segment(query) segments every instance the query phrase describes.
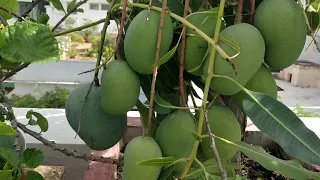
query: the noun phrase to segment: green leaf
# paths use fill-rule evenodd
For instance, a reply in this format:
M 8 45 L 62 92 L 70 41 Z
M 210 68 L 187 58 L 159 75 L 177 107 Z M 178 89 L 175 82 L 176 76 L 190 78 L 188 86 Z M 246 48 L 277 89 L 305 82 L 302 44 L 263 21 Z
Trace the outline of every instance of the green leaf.
M 26 175 L 26 180 L 45 180 L 42 175 L 35 171 L 28 171 Z
M 232 58 L 233 58 L 239 55 L 240 53 L 240 47 L 238 43 L 234 40 L 231 38 L 225 36 L 221 36 L 220 35 L 219 40 L 224 42 L 229 45 L 229 46 L 237 52 L 237 54 L 233 55 Z
M 3 180 L 12 180 L 12 171 L 10 170 L 0 170 L 0 179 Z
M 157 92 L 155 95 L 155 102 L 159 105 L 163 107 L 174 109 L 190 109 L 187 107 L 180 107 L 171 105 L 170 103 L 166 101 L 162 98 L 160 96 Z
M 198 71 L 197 70 L 202 67 L 202 65 L 207 58 L 211 50 L 212 49 L 210 44 L 208 42 L 208 47 L 204 56 L 202 59 L 202 62 L 197 66 L 187 71 L 187 72 L 191 73 L 192 72 Z
M 137 165 L 156 166 L 163 167 L 165 167 L 171 164 L 177 160 L 173 157 L 158 157 L 160 158 L 155 158 L 142 161 L 138 162 Z
M 59 1 L 61 0 L 49 0 L 52 4 L 58 11 L 61 11 L 65 13 L 67 12 L 65 11 L 63 6 L 61 2 Z
M 218 174 L 220 173 L 218 169 L 217 162 L 216 164 L 216 159 L 210 159 L 206 161 L 203 164 L 207 173 L 212 174 Z M 186 180 L 189 180 L 194 179 L 202 175 L 203 174 L 203 170 L 202 168 L 198 169 L 194 168 L 191 168 L 188 175 L 186 176 Z M 236 169 L 240 169 L 244 167 L 243 166 L 238 164 L 225 161 L 222 161 L 222 167 L 227 171 L 232 171 Z
M 31 119 L 28 121 L 28 125 L 29 125 L 33 126 L 38 125 L 37 121 L 33 119 Z
M 18 22 L 13 25 L 8 26 L 0 31 L 0 36 L 3 36 L 6 42 L 6 45 L 0 47 L 0 56 L 10 62 L 25 62 L 29 63 L 37 61 L 54 61 L 60 60 L 58 43 L 50 29 L 45 25 L 32 22 Z
M 80 8 L 79 8 L 75 11 L 78 12 L 84 13 L 84 9 Z
M 242 89 L 245 93 L 245 98 L 243 102 L 244 111 L 256 126 L 259 129 L 264 133 L 268 135 L 283 148 L 283 150 L 293 157 L 297 158 L 309 163 L 313 164 L 320 165 L 320 141 L 318 137 L 314 132 L 307 128 L 303 122 L 299 118 L 299 117 L 286 106 L 275 99 L 266 95 L 248 90 L 244 88 Z
M 27 148 L 23 153 L 22 159 L 22 163 L 23 163 L 29 168 L 35 168 L 41 164 L 42 162 L 43 164 L 44 157 L 43 152 L 40 150 L 33 148 Z
M 218 137 L 217 138 L 218 140 L 222 140 L 222 141 L 235 146 L 243 153 L 249 158 L 257 162 L 265 168 L 271 171 L 277 171 L 281 173 L 283 175 L 291 179 L 320 179 L 320 173 L 318 172 L 312 172 L 305 169 L 300 165 L 298 161 L 294 160 L 285 160 L 279 159 L 267 153 L 262 147 L 258 146 L 253 146 L 243 142 L 232 142 L 222 138 Z
M 159 66 L 166 63 L 166 62 L 172 58 L 176 51 L 179 45 L 180 39 L 181 41 L 182 34 L 182 32 L 177 43 L 171 50 L 158 60 L 155 64 L 152 65 L 155 66 Z
M 162 170 L 158 178 L 158 180 L 167 180 L 168 177 L 172 174 L 174 167 L 174 165 L 167 168 L 163 169 Z
M 1 122 L 0 123 L 0 136 L 14 136 L 15 132 L 15 130 L 10 126 L 5 123 Z
M 19 163 L 19 157 L 17 153 L 13 150 L 8 148 L 0 148 L 0 156 L 11 164 L 12 166 L 17 167 Z
M 9 11 L 13 12 L 17 12 L 19 7 L 18 2 L 17 0 L 0 0 L 0 6 L 2 6 L 9 10 Z M 0 15 L 6 19 L 7 20 L 12 18 L 14 17 L 10 14 L 2 10 L 0 10 Z
M 1 113 L 0 116 L 0 122 L 4 122 L 5 121 L 5 117 L 4 114 Z
M 77 0 L 72 0 L 67 7 L 67 12 L 69 12 L 73 9 L 76 4 Z
M 318 12 L 314 11 L 306 11 L 306 12 L 310 26 L 312 31 L 316 31 L 318 29 L 320 21 L 320 14 Z
M 26 115 L 26 117 L 30 119 L 31 123 L 35 123 L 31 121 L 32 115 L 37 118 L 37 121 L 36 122 L 39 126 L 42 132 L 44 132 L 48 131 L 48 120 L 41 114 L 32 110 L 29 110 Z
M 149 110 L 139 99 L 135 104 L 140 114 L 140 118 L 142 125 L 143 128 L 146 129 L 148 125 L 148 120 Z M 159 124 L 156 120 L 154 116 L 154 112 L 153 114 L 152 123 L 150 133 L 149 131 L 150 135 L 150 136 L 154 138 L 156 133 L 157 127 L 158 129 Z
M 42 14 L 37 18 L 37 22 L 43 24 L 47 24 L 50 18 L 48 15 L 49 14 L 44 13 L 40 13 Z
M 184 7 L 183 0 L 169 0 L 167 3 L 167 7 L 170 12 L 172 12 L 180 16 L 183 16 L 184 12 Z M 156 6 L 158 7 L 162 7 L 162 0 L 157 0 L 156 2 Z

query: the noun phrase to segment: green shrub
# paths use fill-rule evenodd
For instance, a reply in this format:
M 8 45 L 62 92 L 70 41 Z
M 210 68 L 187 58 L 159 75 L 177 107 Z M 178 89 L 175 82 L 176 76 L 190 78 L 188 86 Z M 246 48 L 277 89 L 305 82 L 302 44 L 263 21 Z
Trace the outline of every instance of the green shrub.
M 22 96 L 12 95 L 12 97 L 11 98 L 13 107 L 20 107 L 35 108 L 39 106 L 38 102 L 36 98 L 30 94 L 27 94 Z
M 71 41 L 74 42 L 84 43 L 85 41 L 84 37 L 80 34 L 76 33 L 70 33 Z

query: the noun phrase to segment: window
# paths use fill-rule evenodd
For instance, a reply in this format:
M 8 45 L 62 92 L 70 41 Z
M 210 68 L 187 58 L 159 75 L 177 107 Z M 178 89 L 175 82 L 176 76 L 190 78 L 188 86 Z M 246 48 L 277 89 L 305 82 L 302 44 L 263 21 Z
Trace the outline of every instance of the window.
M 109 10 L 109 4 L 101 4 L 101 10 L 105 10 L 105 11 Z
M 92 10 L 99 10 L 99 4 L 90 3 L 89 5 L 89 9 Z

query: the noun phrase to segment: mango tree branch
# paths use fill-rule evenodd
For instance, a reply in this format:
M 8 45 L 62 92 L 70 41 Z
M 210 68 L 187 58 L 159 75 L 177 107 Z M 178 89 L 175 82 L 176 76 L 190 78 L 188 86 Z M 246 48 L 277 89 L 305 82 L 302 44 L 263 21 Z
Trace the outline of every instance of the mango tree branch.
M 166 11 L 167 14 L 173 18 L 179 21 L 186 26 L 190 28 L 197 33 L 204 39 L 212 45 L 214 49 L 216 49 L 218 52 L 224 59 L 229 60 L 237 56 L 232 57 L 232 58 L 226 54 L 226 53 L 217 43 L 217 42 L 212 39 L 208 36 L 202 31 L 192 24 L 182 17 L 178 15 L 168 11 Z M 136 3 L 128 3 L 127 6 L 137 7 L 146 9 L 149 8 L 156 11 L 161 12 L 162 12 L 162 9 L 154 6 L 151 6 L 151 7 L 148 5 Z M 113 12 L 115 10 L 121 6 L 121 4 L 119 4 L 113 7 L 111 11 Z
M 20 16 L 17 14 L 9 10 L 5 7 L 4 6 L 0 6 L 0 9 L 8 13 L 9 14 L 10 14 L 15 17 L 20 21 L 25 21 L 25 19 L 21 16 Z
M 65 148 L 61 147 L 58 146 L 54 141 L 50 141 L 41 136 L 40 134 L 29 129 L 19 122 L 17 122 L 17 126 L 25 133 L 29 134 L 30 135 L 36 139 L 41 142 L 45 145 L 52 148 L 53 150 L 58 151 L 66 155 L 66 156 L 70 156 L 87 161 L 94 161 L 98 162 L 114 164 L 121 165 L 122 163 L 123 162 L 117 159 L 107 158 L 100 156 L 95 156 L 91 155 L 83 154 L 74 150 L 69 150 Z
M 2 82 L 7 79 L 14 75 L 18 72 L 27 67 L 31 64 L 29 63 L 24 63 L 20 65 L 16 68 L 15 69 L 8 72 L 3 75 L 5 76 L 1 78 L 1 82 Z
M 214 153 L 216 161 L 217 161 L 218 170 L 220 171 L 222 178 L 222 180 L 227 180 L 227 174 L 225 170 L 222 166 L 220 157 L 215 143 L 215 138 L 214 138 L 215 136 L 211 131 L 209 122 L 208 117 L 208 110 L 205 111 L 205 116 L 206 126 L 207 132 L 209 136 L 210 137 L 212 142 L 210 147 L 211 147 Z
M 5 18 L 1 15 L 0 14 L 0 19 L 1 23 L 5 26 L 8 26 L 8 24 L 6 20 L 7 19 L 3 19 Z
M 153 112 L 154 99 L 155 89 L 155 85 L 156 83 L 158 66 L 154 66 L 153 71 L 153 76 L 151 88 L 150 97 L 149 109 L 148 120 L 148 124 L 146 132 L 149 134 L 151 129 Z M 160 51 L 162 39 L 162 35 L 163 29 L 164 19 L 165 13 L 167 6 L 167 0 L 163 0 L 162 5 L 162 9 L 160 17 L 160 21 L 159 25 L 158 36 L 157 42 L 155 60 L 155 64 L 160 58 Z
M 250 20 L 250 24 L 253 24 L 254 20 L 255 10 L 255 0 L 251 0 L 251 7 L 250 18 L 249 22 Z
M 34 7 L 42 1 L 44 0 L 38 0 L 31 2 L 31 3 L 23 12 L 21 16 L 24 17 L 25 17 L 32 11 Z
M 200 109 L 199 121 L 198 124 L 197 131 L 197 135 L 201 137 L 202 133 L 202 128 L 203 128 L 205 112 L 204 112 L 206 109 L 206 105 L 208 98 L 209 91 L 211 82 L 214 72 L 214 66 L 216 50 L 213 46 L 208 67 L 208 71 L 205 84 L 204 92 L 204 96 L 202 101 L 202 105 Z M 198 148 L 199 146 L 199 141 L 197 140 L 196 139 L 191 153 L 188 159 L 188 161 L 181 175 L 181 179 L 183 180 L 184 178 L 187 174 L 192 164 L 196 157 Z M 222 20 L 224 12 L 225 0 L 221 0 L 220 3 L 219 11 L 217 19 L 216 27 L 214 37 L 214 41 L 218 43 Z
M 67 18 L 68 17 L 74 12 L 82 5 L 86 3 L 87 3 L 88 0 L 83 0 L 79 2 L 63 17 L 53 28 L 52 31 L 53 33 Z
M 104 44 L 105 40 L 106 33 L 108 26 L 110 23 L 111 16 L 111 12 L 109 11 L 108 11 L 106 16 L 103 28 L 101 32 L 101 37 L 98 51 L 98 55 L 96 64 L 96 68 L 95 72 L 94 77 L 95 85 L 98 86 L 99 86 L 99 81 L 98 76 L 100 68 L 97 68 L 100 65 L 102 57 Z M 111 5 L 110 3 L 110 8 L 111 10 L 114 6 L 117 0 L 112 0 Z
M 237 9 L 237 13 L 235 18 L 234 23 L 235 24 L 241 23 L 243 16 L 242 17 L 243 4 L 244 0 L 239 0 Z
M 93 22 L 92 23 L 77 27 L 78 28 L 75 28 L 63 31 L 58 33 L 54 33 L 54 35 L 55 37 L 60 36 L 74 32 L 83 30 L 84 29 L 100 24 L 104 22 L 105 22 L 106 18 L 102 19 L 101 19 L 97 21 Z
M 1 81 L 0 85 L 2 97 L 8 109 L 8 111 L 11 115 L 12 113 L 12 119 L 10 121 L 13 129 L 16 131 L 14 139 L 14 146 L 15 150 L 19 155 L 20 158 L 21 156 L 21 150 L 19 144 L 19 136 L 17 126 L 17 121 L 13 111 L 11 103 L 8 97 L 6 96 L 7 94 L 2 82 Z M 1 75 L 2 77 L 2 70 L 0 67 Z
M 182 31 L 182 42 L 181 46 L 182 46 L 181 50 L 180 67 L 179 77 L 180 85 L 181 104 L 181 105 L 185 107 L 187 106 L 186 100 L 184 87 L 185 87 L 183 74 L 184 72 L 184 66 L 185 56 L 186 38 L 186 28 L 187 27 L 183 26 L 184 27 Z M 190 2 L 191 1 L 187 0 L 185 2 L 184 17 L 185 19 L 188 14 L 189 10 L 189 6 Z
M 115 52 L 118 59 L 122 58 L 121 57 L 119 49 L 123 34 L 125 21 L 126 13 L 127 4 L 127 0 L 124 0 L 122 12 L 121 22 L 118 36 L 117 43 L 115 48 Z

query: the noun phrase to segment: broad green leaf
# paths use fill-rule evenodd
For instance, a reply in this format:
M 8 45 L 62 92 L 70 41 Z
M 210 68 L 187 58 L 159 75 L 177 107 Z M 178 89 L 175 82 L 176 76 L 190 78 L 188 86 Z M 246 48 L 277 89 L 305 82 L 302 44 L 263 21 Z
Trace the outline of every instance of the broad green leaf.
M 202 1 L 204 0 L 190 0 L 190 7 L 192 11 L 192 12 L 196 12 L 197 11 L 201 8 L 202 4 Z
M 275 99 L 266 95 L 248 90 L 244 88 L 242 89 L 245 93 L 245 98 L 242 105 L 246 114 L 252 121 L 256 126 L 259 129 L 264 133 L 268 135 L 283 148 L 283 150 L 293 157 L 297 158 L 309 163 L 313 164 L 320 165 L 320 140 L 316 134 L 305 126 L 305 125 L 294 112 L 293 112 L 286 106 Z
M 27 148 L 23 153 L 22 159 L 22 163 L 23 163 L 29 168 L 35 168 L 41 164 L 42 162 L 43 164 L 44 157 L 43 152 L 40 150 L 33 148 Z
M 15 130 L 10 126 L 5 123 L 1 122 L 0 123 L 0 136 L 13 136 L 15 134 Z
M 137 165 L 156 166 L 165 167 L 171 164 L 177 160 L 173 157 L 158 157 L 160 158 L 155 158 L 142 161 L 137 163 Z
M 18 22 L 13 25 L 9 26 L 5 28 L 0 31 L 0 36 L 4 36 L 6 43 L 5 45 L 0 47 L 0 56 L 10 62 L 25 62 L 29 63 L 37 61 L 56 61 L 60 59 L 58 43 L 50 29 L 45 25 L 32 22 Z
M 67 8 L 67 12 L 69 12 L 73 9 L 76 4 L 77 0 L 73 0 L 68 4 Z
M 153 106 L 154 111 L 158 113 L 159 114 L 166 114 L 170 113 L 171 109 L 170 108 L 166 108 L 161 106 L 156 103 L 154 103 L 154 108 Z M 149 105 L 149 103 L 151 102 L 147 101 L 143 104 Z
M 298 161 L 294 160 L 285 160 L 279 159 L 267 153 L 262 147 L 258 146 L 253 146 L 243 142 L 231 142 L 225 139 L 218 137 L 215 138 L 222 140 L 224 142 L 235 146 L 243 153 L 249 158 L 257 162 L 265 168 L 271 171 L 277 171 L 281 173 L 283 175 L 289 178 L 294 179 L 310 179 L 319 180 L 320 178 L 320 173 L 318 172 L 312 172 L 305 169 L 300 165 Z
M 13 12 L 17 12 L 19 8 L 18 1 L 16 0 L 0 0 L 0 6 L 2 6 L 9 10 L 9 11 Z M 10 14 L 2 10 L 0 10 L 0 15 L 6 19 L 7 19 L 7 20 L 12 18 L 13 16 Z
M 155 66 L 159 66 L 166 63 L 166 62 L 172 58 L 176 51 L 179 45 L 180 39 L 181 41 L 182 34 L 182 32 L 177 43 L 171 50 L 162 57 L 154 64 L 152 65 Z
M 184 7 L 183 0 L 169 0 L 167 3 L 167 7 L 170 12 L 172 12 L 180 16 L 183 16 L 184 12 Z M 162 0 L 157 0 L 156 2 L 156 6 L 158 7 L 162 7 Z
M 12 171 L 10 170 L 0 170 L 0 179 L 3 180 L 12 180 Z
M 166 101 L 162 98 L 160 96 L 157 92 L 155 95 L 155 102 L 159 105 L 163 107 L 174 109 L 190 109 L 187 107 L 180 107 L 171 105 L 170 103 Z
M 13 150 L 8 148 L 0 148 L 0 156 L 7 161 L 12 165 L 16 168 L 19 163 L 19 157 L 17 153 Z
M 140 114 L 140 118 L 142 125 L 143 128 L 146 129 L 148 125 L 148 120 L 149 110 L 138 98 L 138 100 L 135 105 L 136 105 L 137 108 Z M 154 138 L 156 133 L 157 127 L 158 129 L 159 124 L 154 117 L 154 113 L 153 115 L 151 129 L 149 133 L 150 133 L 150 136 Z
M 36 121 L 40 128 L 42 132 L 46 132 L 48 129 L 48 120 L 41 114 L 32 110 L 29 110 L 27 113 L 26 117 L 29 118 L 27 117 L 31 117 L 28 119 L 32 118 L 32 116 L 36 117 L 37 119 L 37 121 Z
M 26 175 L 26 180 L 45 180 L 42 175 L 35 171 L 28 171 Z
M 37 18 L 37 22 L 41 24 L 47 24 L 50 18 L 48 15 L 49 14 L 44 13 L 40 13 L 42 14 L 38 17 Z
M 312 31 L 316 31 L 319 26 L 320 16 L 320 14 L 318 12 L 314 11 L 306 11 L 306 12 L 310 26 Z
M 28 125 L 29 125 L 33 126 L 38 125 L 37 121 L 33 119 L 31 119 L 28 121 Z
M 158 180 L 167 180 L 168 177 L 172 174 L 174 167 L 174 165 L 167 168 L 163 169 L 162 170 L 158 178 Z
M 62 12 L 66 13 L 66 12 L 61 2 L 59 1 L 61 0 L 49 0 L 52 4 L 58 11 L 62 11 Z

